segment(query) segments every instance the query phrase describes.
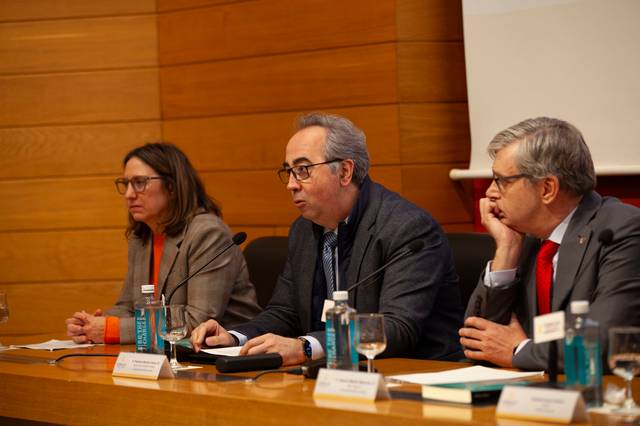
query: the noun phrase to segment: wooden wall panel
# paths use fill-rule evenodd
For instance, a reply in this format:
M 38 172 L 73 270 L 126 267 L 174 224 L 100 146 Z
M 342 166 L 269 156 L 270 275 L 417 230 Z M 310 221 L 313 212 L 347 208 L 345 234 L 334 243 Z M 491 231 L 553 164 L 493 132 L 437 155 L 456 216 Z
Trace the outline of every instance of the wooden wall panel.
M 466 84 L 464 62 L 464 50 L 462 42 L 443 43 L 439 42 L 400 42 L 398 46 L 398 85 L 400 102 L 466 102 Z
M 55 231 L 41 232 L 0 232 L 0 264 L 5 265 L 0 280 L 1 284 L 12 283 L 47 282 L 60 281 L 64 282 L 102 280 L 123 280 L 126 270 L 126 242 L 123 229 L 102 229 L 98 230 Z
M 92 16 L 110 16 L 156 12 L 156 0 L 40 0 L 5 0 L 0 3 L 0 22 L 68 18 L 76 18 Z
M 453 181 L 448 177 L 449 169 L 462 166 L 462 164 L 438 164 L 434 165 L 406 166 L 402 167 L 402 194 L 411 201 L 430 212 L 435 219 L 442 224 L 457 223 L 471 223 L 473 218 L 473 211 L 472 200 L 469 196 L 468 189 Z
M 397 0 L 395 3 L 396 9 L 397 31 L 397 39 L 401 41 L 432 41 L 455 40 L 460 42 L 463 38 L 462 5 L 462 1 L 440 0 Z
M 162 121 L 164 138 L 179 145 L 189 157 L 196 168 L 202 171 L 209 170 L 220 170 L 260 169 L 277 170 L 283 162 L 286 143 L 293 133 L 295 120 L 303 111 L 293 112 L 223 116 L 200 119 L 174 120 Z M 369 151 L 373 164 L 397 164 L 400 160 L 397 107 L 392 105 L 349 108 L 327 111 L 348 117 L 366 133 Z
M 233 3 L 169 14 L 162 14 L 158 17 L 160 56 L 161 65 L 266 55 L 387 42 L 395 40 L 394 1 L 379 1 L 374 8 L 369 0 L 309 0 L 296 4 L 290 0 L 271 0 Z
M 397 99 L 395 61 L 395 47 L 392 43 L 378 45 L 275 56 L 270 56 L 184 66 L 165 67 L 160 69 L 163 118 L 167 119 L 230 114 L 354 106 L 372 104 L 391 103 Z
M 126 123 L 47 127 L 28 127 L 0 129 L 0 179 L 9 179 L 57 176 L 68 176 L 94 174 L 120 175 L 122 169 L 121 162 L 125 154 L 133 148 L 147 142 L 161 139 L 161 126 L 159 121 Z
M 430 103 L 428 104 L 400 104 L 399 109 L 400 124 L 399 132 L 401 136 L 400 144 L 402 163 L 438 163 L 465 162 L 469 160 L 470 152 L 470 135 L 467 103 Z
M 38 283 L 18 285 L 0 285 L 0 291 L 7 292 L 10 310 L 10 320 L 2 326 L 2 335 L 32 335 L 48 333 L 66 333 L 65 319 L 71 317 L 74 312 L 84 310 L 93 314 L 97 308 L 107 309 L 116 301 L 123 281 L 88 282 L 46 283 Z M 34 339 L 25 343 L 33 343 L 39 340 Z
M 19 181 L 0 181 L 0 205 L 4 206 L 0 214 L 0 231 L 34 229 L 39 230 L 48 229 L 126 226 L 126 212 L 122 198 L 117 192 L 112 178 L 74 178 L 70 179 L 43 179 Z M 29 206 L 28 210 L 23 206 Z
M 163 12 L 179 10 L 193 8 L 197 8 L 209 5 L 214 5 L 228 3 L 242 2 L 248 0 L 157 0 L 158 11 Z
M 0 99 L 4 99 L 0 106 L 0 127 L 12 127 L 45 124 L 80 123 L 86 122 L 151 120 L 160 118 L 159 108 L 157 74 L 155 69 L 36 75 L 0 77 Z
M 157 50 L 156 19 L 154 15 L 94 19 L 41 21 L 0 25 L 0 74 L 30 73 L 34 72 L 97 69 L 128 67 L 157 66 Z

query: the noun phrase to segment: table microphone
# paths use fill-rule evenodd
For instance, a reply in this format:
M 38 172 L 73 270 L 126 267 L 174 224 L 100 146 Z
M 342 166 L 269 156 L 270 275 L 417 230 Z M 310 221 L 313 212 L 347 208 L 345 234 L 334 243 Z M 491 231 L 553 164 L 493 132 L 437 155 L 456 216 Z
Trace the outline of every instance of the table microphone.
M 414 240 L 407 244 L 407 248 L 403 251 L 393 257 L 389 261 L 373 272 L 351 286 L 345 291 L 350 291 L 362 285 L 368 284 L 388 267 L 403 258 L 419 251 L 424 247 L 424 242 L 421 240 Z
M 242 244 L 246 239 L 248 235 L 244 232 L 239 232 L 232 237 L 232 239 L 207 262 L 201 267 L 193 273 L 183 280 L 177 284 L 175 288 L 171 291 L 166 299 L 166 304 L 169 304 L 171 299 L 173 295 L 179 288 L 185 284 L 192 278 L 200 272 L 207 266 L 233 246 Z

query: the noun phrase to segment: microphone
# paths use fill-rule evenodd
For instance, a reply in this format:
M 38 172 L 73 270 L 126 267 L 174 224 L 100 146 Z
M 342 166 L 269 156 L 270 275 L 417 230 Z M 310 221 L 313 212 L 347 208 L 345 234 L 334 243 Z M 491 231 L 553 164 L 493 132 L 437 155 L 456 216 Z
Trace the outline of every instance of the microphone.
M 200 272 L 207 266 L 233 246 L 242 244 L 246 239 L 248 235 L 244 232 L 239 232 L 232 237 L 232 239 L 207 262 L 201 267 L 193 273 L 177 284 L 175 288 L 171 291 L 166 299 L 166 303 L 169 304 L 171 299 L 173 295 L 179 288 L 185 284 L 192 278 Z
M 351 286 L 345 291 L 350 291 L 362 285 L 368 285 L 364 283 L 370 282 L 369 283 L 381 273 L 388 267 L 403 258 L 419 251 L 424 247 L 424 242 L 421 240 L 414 240 L 407 244 L 407 248 L 399 253 L 393 257 L 386 263 L 376 270 Z

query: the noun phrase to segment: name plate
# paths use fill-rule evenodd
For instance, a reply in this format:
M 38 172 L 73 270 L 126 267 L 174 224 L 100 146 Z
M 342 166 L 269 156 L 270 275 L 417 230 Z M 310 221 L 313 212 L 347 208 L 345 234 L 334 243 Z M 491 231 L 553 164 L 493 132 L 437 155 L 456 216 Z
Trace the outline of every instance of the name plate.
M 534 332 L 534 343 L 541 343 L 561 339 L 565 337 L 565 311 L 557 311 L 555 312 L 534 317 L 534 322 L 533 326 Z
M 314 398 L 364 402 L 380 399 L 389 399 L 390 396 L 385 384 L 383 376 L 378 373 L 369 373 L 345 370 L 325 369 L 320 369 L 314 390 Z
M 505 386 L 502 391 L 496 411 L 496 416 L 510 418 L 561 423 L 582 422 L 587 420 L 585 403 L 580 392 L 576 391 L 518 386 Z
M 173 378 L 174 374 L 165 355 L 157 354 L 122 352 L 118 356 L 111 376 L 121 377 L 125 377 L 141 379 L 149 379 L 156 380 L 161 377 L 165 378 Z

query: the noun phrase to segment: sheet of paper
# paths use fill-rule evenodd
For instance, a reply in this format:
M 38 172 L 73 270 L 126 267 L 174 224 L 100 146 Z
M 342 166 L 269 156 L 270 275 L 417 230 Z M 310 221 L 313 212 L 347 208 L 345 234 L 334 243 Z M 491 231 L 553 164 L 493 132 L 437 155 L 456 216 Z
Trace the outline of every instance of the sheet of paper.
M 96 344 L 77 344 L 70 340 L 57 340 L 53 339 L 48 341 L 40 343 L 35 344 L 19 345 L 11 345 L 12 348 L 22 348 L 40 350 L 48 350 L 50 351 L 62 349 L 70 349 L 92 347 Z
M 240 350 L 243 346 L 234 346 L 232 347 L 228 347 L 208 349 L 201 349 L 201 351 L 210 354 L 214 355 L 231 356 L 239 356 Z
M 530 377 L 540 376 L 544 374 L 544 371 L 528 372 L 517 372 L 479 366 L 474 366 L 470 367 L 462 368 L 432 373 L 423 373 L 387 376 L 388 380 L 412 383 L 423 385 L 430 385 L 450 383 L 463 383 L 492 381 L 502 381 L 513 380 Z

